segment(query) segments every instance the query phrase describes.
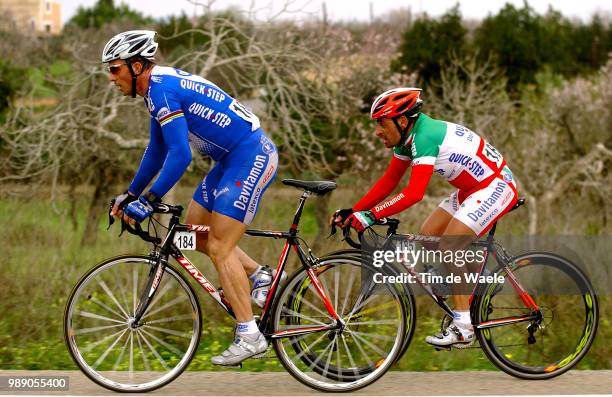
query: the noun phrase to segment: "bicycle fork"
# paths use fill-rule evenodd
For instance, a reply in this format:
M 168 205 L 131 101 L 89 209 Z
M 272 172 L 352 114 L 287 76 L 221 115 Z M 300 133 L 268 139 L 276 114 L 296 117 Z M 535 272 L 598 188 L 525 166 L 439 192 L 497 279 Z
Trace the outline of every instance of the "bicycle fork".
M 160 284 L 168 260 L 158 255 L 156 264 L 151 268 L 145 287 L 142 291 L 138 304 L 130 323 L 130 328 L 136 328 L 140 325 L 140 321 L 147 310 Z

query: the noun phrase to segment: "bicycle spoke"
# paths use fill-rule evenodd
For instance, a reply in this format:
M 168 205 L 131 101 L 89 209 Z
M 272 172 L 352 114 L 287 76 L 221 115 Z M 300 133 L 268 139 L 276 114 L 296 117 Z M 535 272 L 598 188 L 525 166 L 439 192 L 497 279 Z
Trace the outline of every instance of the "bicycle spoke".
M 336 339 L 334 338 L 331 342 L 332 347 L 330 348 L 325 365 L 323 371 L 322 375 L 326 378 L 329 372 L 329 368 L 335 345 L 337 349 L 336 343 Z
M 141 354 L 145 368 L 146 371 L 150 371 L 151 370 L 150 367 L 148 360 L 145 353 L 144 354 L 144 349 L 141 340 L 141 336 L 139 332 L 136 332 L 137 338 L 138 343 Z
M 136 313 L 137 305 L 138 293 L 137 295 L 138 281 L 138 272 L 136 268 L 134 266 L 133 273 L 133 313 Z
M 293 363 L 299 360 L 307 353 L 316 345 L 326 336 L 326 333 L 321 333 L 321 334 L 315 341 L 310 344 L 297 355 L 293 358 L 292 359 Z M 298 337 L 294 339 L 297 341 L 303 338 L 299 337 Z M 308 335 L 306 335 L 302 337 L 306 337 Z
M 119 319 L 121 319 L 125 320 L 125 318 L 122 314 L 117 312 L 107 305 L 96 298 L 93 298 L 92 296 L 91 301 L 94 303 L 100 306 L 108 311 L 113 314 L 117 316 L 118 316 Z
M 332 346 L 333 342 L 329 344 L 328 344 L 324 350 L 317 356 L 315 360 L 308 366 L 309 370 L 311 370 L 312 371 L 315 366 L 320 362 L 322 357 L 326 354 L 327 350 Z
M 352 338 L 355 344 L 360 352 L 362 356 L 366 358 L 366 362 L 369 363 L 370 363 L 374 362 L 367 353 L 360 342 L 356 339 L 358 338 Z
M 158 360 L 163 367 L 167 370 L 169 370 L 169 368 L 165 360 L 161 357 L 156 349 L 155 349 L 144 335 L 142 335 L 143 331 L 139 329 L 137 331 L 141 336 L 145 343 L 153 354 Z
M 334 297 L 334 308 L 335 310 L 338 306 L 339 285 L 339 271 L 337 271 L 334 267 L 334 289 L 333 293 Z
M 148 325 L 147 328 L 148 328 L 159 331 L 160 332 L 176 336 L 190 339 L 192 337 L 186 332 L 181 332 L 165 328 L 164 328 L 153 326 Z
M 159 343 L 167 349 L 179 356 L 183 356 L 184 352 L 166 342 L 147 331 L 142 327 L 141 331 L 149 336 L 154 340 Z
M 181 301 L 188 300 L 188 297 L 185 295 L 181 296 L 179 296 L 168 302 L 162 306 L 150 312 L 145 313 L 142 317 L 141 320 L 152 315 L 174 306 L 181 302 Z
M 110 289 L 107 285 L 103 280 L 98 280 L 98 283 L 117 306 L 127 319 L 129 316 L 127 313 L 118 301 Z
M 126 340 L 118 357 L 114 365 L 113 366 L 113 371 L 116 371 L 122 359 L 127 348 L 127 346 L 130 340 L 131 340 L 131 336 L 132 332 L 130 332 L 130 337 L 126 337 Z
M 344 316 L 345 310 L 347 305 L 352 291 L 353 285 L 355 278 L 355 272 L 351 270 L 347 289 L 346 290 L 346 294 L 343 301 L 342 307 L 339 313 L 340 317 Z
M 133 379 L 134 367 L 134 332 L 130 332 L 130 347 L 129 368 L 129 379 L 131 380 Z
M 126 327 L 126 329 L 118 331 L 99 340 L 85 347 L 81 350 L 82 355 L 84 355 L 103 343 L 111 339 L 115 336 L 126 331 L 127 329 Z
M 118 279 L 119 276 L 117 272 L 113 273 L 113 275 L 115 281 L 115 285 L 118 286 L 119 290 L 122 300 L 125 305 L 126 308 L 129 308 L 129 300 L 128 298 L 122 282 Z
M 393 320 L 374 320 L 372 321 L 352 322 L 350 322 L 350 325 L 381 325 L 392 324 L 397 325 L 397 321 Z M 345 324 L 345 325 L 349 326 L 349 321 L 347 320 Z
M 158 291 L 157 292 L 153 300 L 149 305 L 148 309 L 146 310 L 151 310 L 160 300 L 168 291 L 172 289 L 173 285 L 169 282 L 166 282 L 162 288 Z
M 301 313 L 296 312 L 293 310 L 286 308 L 282 308 L 283 312 L 281 313 L 288 315 L 298 317 L 312 322 L 318 325 L 323 325 L 321 326 L 328 325 L 325 323 L 308 316 Z
M 341 334 L 340 336 L 343 342 L 343 344 L 347 353 L 347 356 L 354 374 L 358 373 L 356 371 L 357 366 L 351 353 L 345 338 L 344 334 Z
M 193 319 L 193 314 L 186 314 L 188 315 L 175 316 L 149 321 L 144 323 L 143 325 L 157 324 L 162 323 L 178 321 L 185 320 Z
M 350 333 L 360 335 L 370 336 L 371 338 L 389 341 L 391 341 L 395 340 L 395 338 L 388 336 L 377 334 L 363 332 L 357 331 L 351 331 L 349 330 Z
M 328 312 L 323 311 L 317 307 L 302 295 L 300 302 L 305 304 L 310 308 L 317 312 L 319 314 L 327 318 L 332 321 L 335 320 L 330 316 Z M 320 299 L 317 293 L 315 292 L 316 295 L 313 295 Z M 308 287 L 311 288 L 312 284 Z M 313 290 L 314 292 L 314 287 Z
M 118 337 L 104 352 L 96 361 L 92 366 L 93 369 L 97 369 L 98 366 L 103 362 L 106 357 L 127 331 L 127 329 L 125 329 Z
M 355 306 L 347 316 L 349 319 L 357 312 L 363 307 L 376 297 L 375 295 L 371 295 L 368 297 L 363 301 L 359 304 Z
M 351 331 L 348 331 L 351 335 L 363 341 L 364 345 L 365 344 L 381 356 L 386 357 L 386 353 L 380 349 L 380 348 L 356 333 Z
M 88 312 L 84 311 L 79 311 L 77 314 L 81 316 L 91 318 L 113 322 L 121 324 L 127 324 L 126 320 L 122 321 L 118 320 L 107 317 L 93 313 Z
M 118 324 L 105 326 L 93 327 L 89 328 L 85 328 L 73 331 L 75 335 L 81 335 L 107 329 L 119 327 L 125 327 L 127 323 L 121 323 L 123 324 Z

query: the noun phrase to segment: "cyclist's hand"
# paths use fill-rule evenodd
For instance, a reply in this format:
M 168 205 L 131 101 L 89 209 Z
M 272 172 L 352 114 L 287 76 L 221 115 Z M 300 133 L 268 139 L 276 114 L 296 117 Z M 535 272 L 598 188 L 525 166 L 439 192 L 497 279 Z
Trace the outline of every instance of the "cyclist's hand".
M 329 220 L 329 224 L 330 226 L 335 225 L 337 225 L 341 227 L 345 227 L 347 224 L 347 220 L 353 213 L 352 207 L 347 209 L 340 209 L 336 210 Z
M 110 215 L 118 218 L 122 216 L 124 208 L 130 203 L 138 199 L 137 197 L 131 194 L 127 190 L 125 192 L 115 197 L 113 207 L 111 208 Z
M 350 215 L 345 223 L 347 226 L 349 225 L 358 232 L 362 232 L 376 223 L 376 219 L 374 215 L 371 211 L 360 211 L 354 213 Z
M 123 220 L 131 225 L 141 222 L 147 218 L 152 215 L 154 209 L 153 205 L 157 200 L 155 199 L 155 195 L 149 192 L 145 195 L 141 196 L 138 200 L 133 201 L 126 206 L 123 215 Z

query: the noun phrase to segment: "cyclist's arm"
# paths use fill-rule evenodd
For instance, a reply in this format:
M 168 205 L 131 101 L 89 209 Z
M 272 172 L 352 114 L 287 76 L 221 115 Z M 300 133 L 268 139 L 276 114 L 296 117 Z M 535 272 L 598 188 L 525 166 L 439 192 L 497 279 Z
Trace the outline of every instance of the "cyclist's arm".
M 399 193 L 387 201 L 375 207 L 371 210 L 376 219 L 392 216 L 403 211 L 423 199 L 425 191 L 434 170 L 434 165 L 422 164 L 413 166 L 409 182 L 407 186 Z
M 136 196 L 139 196 L 157 173 L 161 169 L 167 154 L 167 150 L 163 141 L 161 128 L 155 119 L 151 116 L 150 129 L 150 141 L 145 151 L 138 170 L 128 189 L 129 193 Z
M 444 134 L 436 134 L 435 131 L 427 131 L 431 133 L 425 133 L 417 134 L 414 140 L 412 150 L 413 150 L 412 171 L 408 185 L 399 193 L 386 202 L 376 206 L 371 210 L 376 219 L 391 216 L 403 211 L 421 200 L 424 196 L 427 185 L 433 173 L 436 159 L 439 153 L 439 148 L 444 138 Z
M 188 139 L 188 126 L 179 101 L 173 98 L 172 94 L 168 92 L 163 94 L 163 104 L 167 106 L 167 111 L 158 113 L 157 119 L 161 127 L 163 138 L 168 151 L 165 161 L 159 175 L 150 190 L 159 198 L 163 197 L 178 181 L 184 173 L 191 161 L 192 157 Z
M 352 208 L 355 211 L 369 210 L 375 205 L 379 203 L 391 193 L 397 186 L 402 176 L 403 176 L 410 165 L 410 160 L 406 160 L 393 156 L 384 174 L 376 183 Z

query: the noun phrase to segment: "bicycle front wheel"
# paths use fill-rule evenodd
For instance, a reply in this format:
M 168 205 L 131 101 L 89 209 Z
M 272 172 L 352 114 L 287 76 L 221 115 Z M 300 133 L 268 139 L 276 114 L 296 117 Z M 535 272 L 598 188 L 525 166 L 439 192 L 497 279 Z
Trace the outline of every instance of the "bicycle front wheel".
M 353 391 L 366 386 L 380 378 L 393 364 L 401 352 L 407 325 L 407 314 L 401 298 L 401 289 L 392 284 L 373 282 L 373 274 L 381 271 L 353 257 L 334 257 L 322 260 L 312 268 L 317 280 L 312 279 L 304 268 L 291 277 L 275 302 L 272 317 L 274 332 L 272 336 L 276 353 L 283 366 L 299 381 L 310 387 L 324 391 Z M 333 307 L 340 319 L 341 326 L 330 329 L 338 321 L 330 315 L 328 306 Z M 323 288 L 327 297 L 327 302 L 319 295 L 317 284 Z
M 574 264 L 566 259 L 549 253 L 529 253 L 513 259 L 508 269 L 502 267 L 495 272 L 505 278 L 504 283 L 484 285 L 475 304 L 476 334 L 485 353 L 494 364 L 508 374 L 525 379 L 548 379 L 564 373 L 581 360 L 588 351 L 595 337 L 598 321 L 598 302 L 592 286 L 585 274 Z M 531 299 L 535 302 L 537 310 L 528 307 L 525 301 Z M 513 282 L 518 283 L 525 293 L 513 286 Z
M 153 299 L 138 324 L 134 323 L 134 315 L 141 295 L 157 263 L 156 258 L 144 256 L 120 256 L 100 263 L 83 276 L 73 290 L 67 303 L 64 321 L 64 335 L 70 354 L 83 373 L 96 383 L 108 389 L 121 392 L 144 392 L 156 389 L 172 381 L 187 367 L 197 349 L 201 331 L 201 312 L 195 293 L 186 280 L 171 266 L 166 267 Z

